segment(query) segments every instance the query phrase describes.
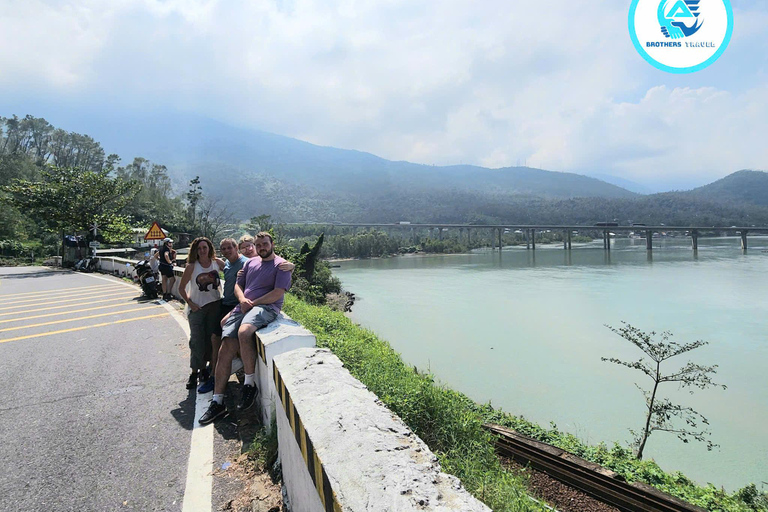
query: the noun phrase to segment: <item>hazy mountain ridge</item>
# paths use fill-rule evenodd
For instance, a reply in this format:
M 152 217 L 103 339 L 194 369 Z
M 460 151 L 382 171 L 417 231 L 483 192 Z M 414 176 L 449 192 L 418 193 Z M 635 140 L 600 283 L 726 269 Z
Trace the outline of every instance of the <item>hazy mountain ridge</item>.
M 710 184 L 692 190 L 687 193 L 693 196 L 719 202 L 731 202 L 736 201 L 758 206 L 768 206 L 768 172 L 752 170 L 740 170 Z
M 321 146 L 275 134 L 237 127 L 195 116 L 153 114 L 149 116 L 128 115 L 118 120 L 95 116 L 81 117 L 75 128 L 101 141 L 106 152 L 120 154 L 125 165 L 135 156 L 144 156 L 155 163 L 167 165 L 180 193 L 185 191 L 188 180 L 199 174 L 205 196 L 227 202 L 226 207 L 238 220 L 265 213 L 283 221 L 350 222 L 393 222 L 408 220 L 413 222 L 490 223 L 589 223 L 605 221 L 711 225 L 768 224 L 768 173 L 744 170 L 692 191 L 639 195 L 589 176 L 522 167 L 491 169 L 470 165 L 436 166 L 390 161 L 365 152 Z
M 491 169 L 471 165 L 433 166 L 401 161 L 391 161 L 365 152 L 322 146 L 284 136 L 257 130 L 234 127 L 215 121 L 187 115 L 125 118 L 117 125 L 104 122 L 93 122 L 94 138 L 102 141 L 107 152 L 116 152 L 126 161 L 138 155 L 168 166 L 178 181 L 199 175 L 209 190 L 219 188 L 216 183 L 222 174 L 235 175 L 267 174 L 282 181 L 328 191 L 365 192 L 374 188 L 393 192 L 416 189 L 425 190 L 460 188 L 485 192 L 503 192 L 565 198 L 574 197 L 632 197 L 637 195 L 620 187 L 586 176 L 522 167 Z
M 648 224 L 721 225 L 768 223 L 768 180 L 763 180 L 767 173 L 740 171 L 709 185 L 690 191 L 639 195 L 590 177 L 523 167 L 492 169 L 466 165 L 440 167 L 389 161 L 367 153 L 323 147 L 272 134 L 263 134 L 262 139 L 239 146 L 237 163 L 217 164 L 202 159 L 184 169 L 190 175 L 200 175 L 210 193 L 230 196 L 233 209 L 243 218 L 267 212 L 284 221 L 361 222 L 395 222 L 406 220 L 414 222 L 537 223 L 591 223 L 599 221 L 643 222 Z M 276 145 L 267 151 L 262 141 L 272 141 Z M 231 182 L 241 183 L 237 191 L 231 191 Z M 211 145 L 206 155 L 218 154 Z M 751 190 L 749 197 L 740 195 L 746 190 Z M 247 159 L 248 154 L 260 156 Z M 216 180 L 205 179 L 216 175 Z

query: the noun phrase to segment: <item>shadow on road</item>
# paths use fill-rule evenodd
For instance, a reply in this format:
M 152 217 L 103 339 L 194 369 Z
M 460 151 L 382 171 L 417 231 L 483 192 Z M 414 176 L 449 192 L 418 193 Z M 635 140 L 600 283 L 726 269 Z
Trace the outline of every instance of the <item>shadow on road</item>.
M 241 438 L 240 428 L 242 421 L 242 417 L 251 413 L 255 410 L 255 406 L 248 411 L 242 412 L 237 412 L 237 404 L 240 398 L 240 392 L 241 386 L 232 382 L 228 382 L 225 397 L 225 404 L 229 412 L 226 417 L 218 421 L 214 424 L 217 431 L 222 438 L 226 440 L 237 440 Z
M 171 414 L 178 423 L 186 430 L 193 430 L 194 425 L 196 394 L 195 390 L 190 390 L 186 399 L 179 403 L 179 407 L 171 410 Z
M 229 382 L 226 389 L 225 402 L 228 412 L 226 416 L 216 421 L 214 426 L 219 435 L 226 440 L 240 440 L 244 449 L 250 445 L 256 433 L 261 427 L 261 415 L 258 409 L 258 403 L 245 412 L 237 412 L 237 404 L 240 398 L 240 392 L 241 386 L 233 382 Z M 186 430 L 192 430 L 194 426 L 196 399 L 196 392 L 192 389 L 185 400 L 179 403 L 179 407 L 172 410 L 171 414 L 178 423 Z
M 0 270 L 0 274 L 3 280 L 9 279 L 21 279 L 45 277 L 57 274 L 68 273 L 72 273 L 71 271 L 63 270 L 54 270 L 46 268 L 33 271 L 29 271 L 9 272 L 9 270 L 16 269 L 19 267 L 4 267 Z
M 136 303 L 142 304 L 149 303 L 153 303 L 157 305 L 160 305 L 159 299 L 157 297 L 155 298 L 151 298 L 144 295 L 140 295 L 142 296 L 135 297 L 131 299 L 138 302 Z

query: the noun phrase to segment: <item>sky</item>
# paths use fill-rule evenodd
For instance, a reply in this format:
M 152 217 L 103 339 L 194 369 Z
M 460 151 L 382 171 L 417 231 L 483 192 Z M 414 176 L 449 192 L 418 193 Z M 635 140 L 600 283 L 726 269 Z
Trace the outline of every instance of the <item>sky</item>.
M 729 47 L 717 62 L 702 71 L 680 75 L 658 71 L 639 56 L 630 40 L 627 25 L 630 0 L 550 0 L 544 3 L 515 0 L 365 0 L 2 0 L 0 8 L 0 116 L 46 113 L 14 111 L 13 107 L 92 104 L 113 112 L 176 111 L 204 116 L 236 126 L 264 130 L 322 145 L 370 152 L 387 159 L 439 165 L 470 164 L 492 167 L 523 165 L 557 171 L 612 175 L 656 188 L 685 188 L 710 182 L 741 169 L 768 170 L 768 3 L 763 0 L 733 0 L 734 30 Z

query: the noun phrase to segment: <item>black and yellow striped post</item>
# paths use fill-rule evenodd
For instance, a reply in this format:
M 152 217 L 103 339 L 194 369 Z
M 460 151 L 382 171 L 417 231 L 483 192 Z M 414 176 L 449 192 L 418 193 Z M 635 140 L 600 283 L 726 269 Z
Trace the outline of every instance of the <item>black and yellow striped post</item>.
M 302 421 L 298 413 L 277 367 L 273 360 L 273 376 L 275 387 L 292 430 L 305 462 L 310 476 L 318 493 L 321 502 L 326 512 L 343 512 L 335 493 L 332 489 L 326 472 L 315 450 L 309 435 L 305 429 Z M 261 355 L 263 347 L 263 343 L 259 351 Z
M 267 362 L 265 348 L 264 344 L 258 335 L 255 332 L 254 334 L 256 350 L 258 355 L 266 366 Z

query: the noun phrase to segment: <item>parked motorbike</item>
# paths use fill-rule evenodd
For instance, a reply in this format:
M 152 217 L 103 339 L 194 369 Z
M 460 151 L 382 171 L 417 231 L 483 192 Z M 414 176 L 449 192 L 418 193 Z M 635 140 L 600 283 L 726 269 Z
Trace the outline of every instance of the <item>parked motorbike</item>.
M 133 265 L 140 283 L 143 295 L 151 299 L 156 299 L 160 292 L 160 288 L 161 284 L 158 275 L 152 271 L 148 260 L 141 260 Z
M 91 273 L 97 270 L 98 258 L 94 257 L 88 257 L 80 260 L 75 263 L 74 270 L 79 271 Z

